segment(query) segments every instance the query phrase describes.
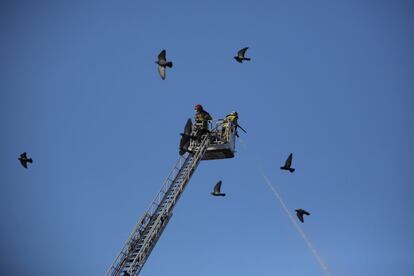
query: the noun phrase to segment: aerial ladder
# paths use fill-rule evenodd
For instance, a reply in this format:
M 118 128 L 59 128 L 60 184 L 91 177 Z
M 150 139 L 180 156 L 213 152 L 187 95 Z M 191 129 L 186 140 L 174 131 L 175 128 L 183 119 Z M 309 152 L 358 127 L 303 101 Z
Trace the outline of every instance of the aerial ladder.
M 204 133 L 196 139 L 192 139 L 187 149 L 188 152 L 179 157 L 176 163 L 162 185 L 160 190 L 152 202 L 150 206 L 137 223 L 131 233 L 120 252 L 106 272 L 105 276 L 127 276 L 138 275 L 156 244 L 172 216 L 172 211 L 198 165 L 201 160 L 209 160 L 229 158 L 234 157 L 235 149 L 235 141 L 237 134 L 237 126 L 230 122 L 223 122 L 223 120 L 218 120 L 214 128 Z M 192 131 L 190 136 L 195 137 L 197 133 L 203 126 L 195 124 L 195 126 L 191 126 Z

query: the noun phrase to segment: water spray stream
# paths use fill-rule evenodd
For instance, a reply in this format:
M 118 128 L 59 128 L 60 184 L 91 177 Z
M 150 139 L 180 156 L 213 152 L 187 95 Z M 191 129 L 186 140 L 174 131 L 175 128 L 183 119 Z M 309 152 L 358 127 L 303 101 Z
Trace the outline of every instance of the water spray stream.
M 296 220 L 292 215 L 277 189 L 276 190 L 276 185 L 272 184 L 272 183 L 266 175 L 259 162 L 257 158 L 256 158 L 251 154 L 253 160 L 256 161 L 256 165 L 262 176 L 275 197 L 279 202 L 293 225 L 300 235 L 308 247 L 310 251 L 317 261 L 321 268 L 327 276 L 332 276 L 332 275 L 324 261 L 311 242 L 303 230 L 298 224 Z M 248 151 L 245 142 L 240 138 L 239 138 L 246 151 Z

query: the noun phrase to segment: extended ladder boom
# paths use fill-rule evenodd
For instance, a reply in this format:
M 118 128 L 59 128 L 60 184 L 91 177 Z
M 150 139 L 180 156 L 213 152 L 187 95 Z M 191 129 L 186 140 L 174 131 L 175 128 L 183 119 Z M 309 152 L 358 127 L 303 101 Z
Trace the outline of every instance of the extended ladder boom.
M 138 275 L 167 224 L 172 215 L 172 210 L 201 160 L 210 144 L 210 134 L 206 134 L 197 148 L 185 157 L 180 157 L 167 178 L 164 182 L 160 190 L 148 209 L 140 219 L 131 233 L 122 249 L 106 273 L 105 276 L 115 276 Z

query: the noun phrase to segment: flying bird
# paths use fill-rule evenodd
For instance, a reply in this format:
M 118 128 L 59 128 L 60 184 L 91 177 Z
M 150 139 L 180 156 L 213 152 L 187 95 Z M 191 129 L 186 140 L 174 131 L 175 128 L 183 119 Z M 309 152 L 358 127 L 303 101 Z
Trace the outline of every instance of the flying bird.
M 214 196 L 223 196 L 227 195 L 225 193 L 221 193 L 221 187 L 222 181 L 220 181 L 222 180 L 218 181 L 214 187 L 214 191 L 211 194 Z
M 292 173 L 296 170 L 293 168 L 291 168 L 293 155 L 292 154 L 291 152 L 290 154 L 286 161 L 285 162 L 284 166 L 280 167 L 281 170 L 287 170 L 291 172 Z
M 308 215 L 309 217 L 310 213 L 305 210 L 301 209 L 296 209 L 295 212 L 296 210 L 296 214 L 299 220 L 303 223 L 304 223 L 304 215 Z
M 31 163 L 34 161 L 30 158 L 27 158 L 27 153 L 25 152 L 23 152 L 18 159 L 23 167 L 26 168 L 27 168 L 27 163 Z
M 168 67 L 172 68 L 173 64 L 171 61 L 167 61 L 166 58 L 166 50 L 162 50 L 158 56 L 158 61 L 157 61 L 154 63 L 158 64 L 158 70 L 160 75 L 163 80 L 165 80 L 166 76 L 166 67 Z
M 191 135 L 192 129 L 192 122 L 190 118 L 189 118 L 184 128 L 184 132 L 179 134 L 182 136 L 180 141 L 179 150 L 179 154 L 182 155 L 186 152 L 190 144 L 190 140 L 192 139 L 196 139 L 196 137 Z
M 235 60 L 240 63 L 243 63 L 244 60 L 248 61 L 252 60 L 250 58 L 246 58 L 245 56 L 246 50 L 247 52 L 248 47 L 246 47 L 244 48 L 240 50 L 239 49 L 237 56 L 234 57 Z

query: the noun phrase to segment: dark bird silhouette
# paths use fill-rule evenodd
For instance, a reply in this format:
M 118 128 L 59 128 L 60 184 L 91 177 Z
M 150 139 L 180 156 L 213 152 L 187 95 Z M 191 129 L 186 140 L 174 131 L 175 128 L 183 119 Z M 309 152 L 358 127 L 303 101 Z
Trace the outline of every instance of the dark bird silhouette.
M 27 153 L 25 152 L 23 152 L 18 159 L 23 167 L 26 168 L 27 168 L 27 163 L 31 163 L 34 161 L 30 158 L 27 158 Z
M 166 58 L 166 50 L 162 50 L 158 56 L 158 61 L 154 62 L 157 64 L 158 64 L 158 70 L 160 75 L 163 80 L 165 80 L 166 76 L 166 67 L 170 67 L 171 68 L 173 67 L 173 63 L 171 61 L 167 61 Z
M 290 154 L 286 161 L 285 162 L 284 166 L 280 167 L 281 170 L 287 170 L 291 172 L 292 173 L 296 170 L 293 168 L 291 168 L 293 155 L 292 154 L 291 152 Z
M 243 63 L 244 60 L 248 61 L 252 60 L 250 58 L 246 58 L 245 56 L 246 50 L 247 52 L 248 47 L 246 47 L 244 48 L 240 50 L 239 49 L 237 56 L 234 57 L 235 60 L 240 63 Z
M 197 139 L 197 137 L 191 135 L 192 129 L 192 122 L 190 118 L 189 118 L 184 128 L 184 132 L 179 134 L 182 136 L 180 141 L 179 150 L 179 154 L 182 155 L 187 151 L 190 144 L 191 139 Z
M 296 214 L 299 220 L 303 223 L 304 223 L 304 215 L 308 215 L 309 217 L 310 213 L 305 210 L 301 209 L 296 209 L 295 212 L 296 210 Z
M 211 194 L 214 196 L 223 196 L 227 195 L 225 193 L 221 193 L 221 187 L 222 181 L 220 181 L 222 180 L 218 181 L 214 187 L 214 191 Z

